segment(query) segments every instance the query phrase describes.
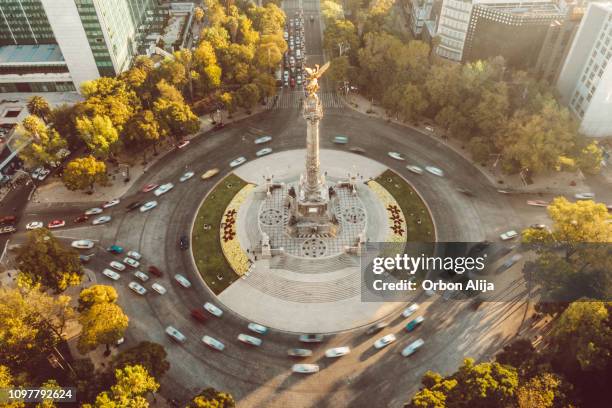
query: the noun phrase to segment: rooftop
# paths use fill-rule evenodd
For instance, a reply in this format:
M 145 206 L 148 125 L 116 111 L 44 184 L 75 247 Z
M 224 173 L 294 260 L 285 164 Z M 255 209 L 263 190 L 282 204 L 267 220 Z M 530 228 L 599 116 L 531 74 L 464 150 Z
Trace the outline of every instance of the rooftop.
M 46 44 L 42 45 L 14 45 L 0 46 L 0 65 L 6 66 L 51 65 L 65 65 L 64 58 L 58 45 L 52 44 Z

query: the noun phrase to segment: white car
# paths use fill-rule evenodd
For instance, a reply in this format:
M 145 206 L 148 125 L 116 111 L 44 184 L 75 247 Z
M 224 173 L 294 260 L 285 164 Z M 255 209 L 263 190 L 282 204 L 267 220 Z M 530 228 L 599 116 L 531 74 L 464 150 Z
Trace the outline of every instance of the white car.
M 111 267 L 119 271 L 123 271 L 127 268 L 126 267 L 123 263 L 116 261 L 111 261 L 110 264 Z
M 93 248 L 94 244 L 94 242 L 90 240 L 78 240 L 72 242 L 71 245 L 73 248 L 82 249 L 89 249 Z
M 147 290 L 142 286 L 138 283 L 134 281 L 131 281 L 128 285 L 128 287 L 136 293 L 142 296 L 146 294 Z
M 154 208 L 158 205 L 158 202 L 156 201 L 149 201 L 140 207 L 140 212 L 145 212 L 150 210 Z
M 268 330 L 267 327 L 256 323 L 249 323 L 248 325 L 248 329 L 254 332 L 259 334 L 263 334 L 267 333 Z
M 145 282 L 149 280 L 149 276 L 146 274 L 140 271 L 136 271 L 134 274 L 134 276 L 143 282 Z
M 92 221 L 92 224 L 95 225 L 99 225 L 107 223 L 111 221 L 112 217 L 107 215 L 103 216 L 98 217 Z
M 401 355 L 405 357 L 409 356 L 418 350 L 424 343 L 423 339 L 418 339 L 409 345 L 401 351 Z
M 287 354 L 291 357 L 308 357 L 312 355 L 313 354 L 312 350 L 300 348 L 293 348 L 288 350 Z
M 513 230 L 511 230 L 500 234 L 500 239 L 504 241 L 510 240 L 515 238 L 519 235 L 517 231 Z
M 183 287 L 186 288 L 190 288 L 192 285 L 190 281 L 187 278 L 180 274 L 176 274 L 174 277 L 177 282 Z
M 262 340 L 256 337 L 246 334 L 240 333 L 237 338 L 240 341 L 246 344 L 258 347 L 262 344 Z
M 592 193 L 576 193 L 574 197 L 579 200 L 590 200 L 594 198 L 596 194 Z
M 95 215 L 99 214 L 103 212 L 103 210 L 104 209 L 95 207 L 96 208 L 91 208 L 85 211 L 84 214 L 87 215 Z
M 202 337 L 202 342 L 208 346 L 219 351 L 223 351 L 225 347 L 225 345 L 220 341 L 210 336 L 206 335 Z
M 377 349 L 381 349 L 396 341 L 396 336 L 393 334 L 388 334 L 379 339 L 374 343 L 374 347 Z
M 102 272 L 103 275 L 111 279 L 116 281 L 117 280 L 120 278 L 120 275 L 116 272 L 109 269 L 105 268 Z
M 405 318 L 409 317 L 411 315 L 417 310 L 419 309 L 419 305 L 416 303 L 414 303 L 402 311 L 402 316 Z
M 127 254 L 126 255 L 131 258 L 138 261 L 142 258 L 142 255 L 136 251 L 130 250 L 132 251 L 127 252 Z
M 123 259 L 123 263 L 124 263 L 133 268 L 139 268 L 137 267 L 141 264 L 139 262 L 129 257 L 127 257 Z
M 106 209 L 117 205 L 120 203 L 120 199 L 119 198 L 115 198 L 115 199 L 109 201 L 103 204 L 102 207 Z
M 272 153 L 272 148 L 265 148 L 256 152 L 256 156 L 259 157 L 261 157 L 269 154 Z
M 396 152 L 388 152 L 388 156 L 396 160 L 400 160 L 401 161 L 405 160 L 404 156 L 400 153 Z
M 339 347 L 333 348 L 326 350 L 325 355 L 326 357 L 330 358 L 334 358 L 346 355 L 350 353 L 350 348 L 347 346 L 342 346 L 344 347 Z
M 407 165 L 406 168 L 410 171 L 416 174 L 420 174 L 419 175 L 423 174 L 423 170 L 421 167 L 414 165 Z
M 444 172 L 440 169 L 436 167 L 432 166 L 426 166 L 425 169 L 428 172 L 439 177 L 444 177 Z
M 41 228 L 44 226 L 43 222 L 38 221 L 34 221 L 27 224 L 26 227 L 27 230 L 32 230 Z
M 159 294 L 162 295 L 164 295 L 167 291 L 165 287 L 158 283 L 153 283 L 151 287 L 151 288 Z
M 167 183 L 160 186 L 154 191 L 154 195 L 158 197 L 166 193 L 171 190 L 174 186 L 172 183 Z
M 50 170 L 48 169 L 43 168 L 39 173 L 37 178 L 41 181 L 45 180 L 48 175 L 50 174 Z
M 222 316 L 223 312 L 220 308 L 213 304 L 209 302 L 206 302 L 203 306 L 206 311 L 217 317 L 221 317 Z
M 179 178 L 180 182 L 184 182 L 190 179 L 194 176 L 195 173 L 193 171 L 189 171 L 185 173 Z
M 262 136 L 264 137 L 260 137 L 256 139 L 255 139 L 254 143 L 257 144 L 261 144 L 266 143 L 272 140 L 272 137 L 270 136 Z
M 230 162 L 230 167 L 233 168 L 238 166 L 246 162 L 247 160 L 246 158 L 241 156 L 242 157 L 239 157 Z
M 315 373 L 319 371 L 319 366 L 315 364 L 296 364 L 292 366 L 292 370 L 294 373 L 307 374 Z
M 434 132 L 434 128 L 433 127 L 428 125 L 429 126 L 425 126 L 425 130 L 429 131 L 427 132 L 432 132 L 432 133 Z
M 172 326 L 168 326 L 165 330 L 166 334 L 174 340 L 182 343 L 186 341 L 186 337 L 178 330 Z

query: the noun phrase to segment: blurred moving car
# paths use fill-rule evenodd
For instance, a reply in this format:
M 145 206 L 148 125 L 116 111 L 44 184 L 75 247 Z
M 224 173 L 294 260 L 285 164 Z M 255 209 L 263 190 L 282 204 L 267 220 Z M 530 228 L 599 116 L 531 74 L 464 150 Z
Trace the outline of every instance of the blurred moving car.
M 147 291 L 143 286 L 138 283 L 134 281 L 131 281 L 128 285 L 128 287 L 136 293 L 142 296 L 146 294 L 148 292 Z
M 409 317 L 411 315 L 417 310 L 419 309 L 419 305 L 416 303 L 414 303 L 402 311 L 402 316 L 405 318 Z
M 48 225 L 47 227 L 50 229 L 59 228 L 65 226 L 65 220 L 55 219 L 57 220 L 52 220 Z
M 26 226 L 26 230 L 32 230 L 41 228 L 44 226 L 43 222 L 39 221 L 35 221 L 28 223 Z
M 288 350 L 287 354 L 291 357 L 307 357 L 312 355 L 313 354 L 311 350 L 307 349 L 299 348 L 293 348 Z
M 225 347 L 225 345 L 220 341 L 210 336 L 206 335 L 202 337 L 202 342 L 208 346 L 214 349 L 219 351 L 223 351 Z
M 322 342 L 323 340 L 323 335 L 319 334 L 304 334 L 299 336 L 299 340 L 300 342 L 309 343 L 315 343 Z
M 116 254 L 120 254 L 124 251 L 123 247 L 116 245 L 112 245 L 106 249 L 108 250 L 106 251 Z
M 163 295 L 167 292 L 166 288 L 162 285 L 156 282 L 152 284 L 151 288 L 158 293 L 158 294 Z
M 170 337 L 175 341 L 182 343 L 186 342 L 186 337 L 178 330 L 172 326 L 168 326 L 165 330 L 166 334 Z
M 263 334 L 267 333 L 268 329 L 267 327 L 256 323 L 254 323 L 252 322 L 247 325 L 248 329 L 254 332 L 259 334 Z
M 105 268 L 102 272 L 103 275 L 111 279 L 116 281 L 117 280 L 120 278 L 120 274 L 119 274 L 116 272 L 109 269 Z
M 519 235 L 517 231 L 513 230 L 511 230 L 500 234 L 500 238 L 503 242 L 504 241 L 510 240 L 515 238 Z
M 423 346 L 424 342 L 422 339 L 418 339 L 409 345 L 401 351 L 401 355 L 405 357 L 407 357 L 411 355 L 415 352 L 421 347 Z
M 192 285 L 190 281 L 187 278 L 180 274 L 176 274 L 174 277 L 174 278 L 179 284 L 180 285 L 185 288 L 190 288 Z
M 140 211 L 141 213 L 146 212 L 154 208 L 158 205 L 158 202 L 156 201 L 151 201 L 147 202 L 140 207 Z
M 374 343 L 374 347 L 377 349 L 381 349 L 396 341 L 396 336 L 393 334 L 389 334 L 384 336 L 379 339 Z
M 118 198 L 116 198 L 109 201 L 108 201 L 102 205 L 102 208 L 106 209 L 117 205 L 120 203 L 120 199 Z
M 154 195 L 158 197 L 166 193 L 171 190 L 174 186 L 174 184 L 169 182 L 170 183 L 166 183 L 160 186 L 154 191 Z
M 315 364 L 296 364 L 292 366 L 292 370 L 294 373 L 307 374 L 315 373 L 319 371 L 319 366 Z
M 206 302 L 203 307 L 204 307 L 204 309 L 213 315 L 217 317 L 221 317 L 223 313 L 223 312 L 220 308 L 213 304 L 209 302 Z
M 350 353 L 350 347 L 346 346 L 341 346 L 343 347 L 337 347 L 326 350 L 325 355 L 326 357 L 331 358 L 335 358 L 340 357 L 346 355 Z
M 214 168 L 214 169 L 207 170 L 203 175 L 202 173 L 201 179 L 205 180 L 213 177 L 217 174 L 218 174 L 220 170 L 218 168 Z
M 94 244 L 93 240 L 88 240 L 84 239 L 86 240 L 77 240 L 72 242 L 71 245 L 73 248 L 82 249 L 89 249 L 93 248 Z
M 244 343 L 250 345 L 258 347 L 262 345 L 262 340 L 256 337 L 247 334 L 241 333 L 240 333 L 237 338 L 239 341 Z
M 92 225 L 101 225 L 107 223 L 111 221 L 112 217 L 108 215 L 104 215 L 96 218 L 92 221 Z

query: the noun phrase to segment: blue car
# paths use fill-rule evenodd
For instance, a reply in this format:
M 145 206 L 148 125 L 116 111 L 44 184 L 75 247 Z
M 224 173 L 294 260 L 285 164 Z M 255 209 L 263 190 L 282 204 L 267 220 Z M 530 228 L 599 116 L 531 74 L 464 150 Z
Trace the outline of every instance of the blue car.
M 108 248 L 107 247 L 107 251 L 115 254 L 119 254 L 123 253 L 124 250 L 123 247 L 117 246 L 119 245 L 113 245 Z
M 405 327 L 408 332 L 410 332 L 417 328 L 424 320 L 424 318 L 423 316 L 419 316 L 408 323 Z

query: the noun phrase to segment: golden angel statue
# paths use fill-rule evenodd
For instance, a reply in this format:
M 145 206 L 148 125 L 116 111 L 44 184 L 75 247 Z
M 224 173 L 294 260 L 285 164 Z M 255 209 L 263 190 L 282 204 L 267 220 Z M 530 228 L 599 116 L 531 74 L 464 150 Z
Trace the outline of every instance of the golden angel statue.
M 312 68 L 305 67 L 305 70 L 308 75 L 307 80 L 306 90 L 307 90 L 309 96 L 314 96 L 319 89 L 318 80 L 329 67 L 331 62 L 327 62 L 321 67 L 317 64 Z

